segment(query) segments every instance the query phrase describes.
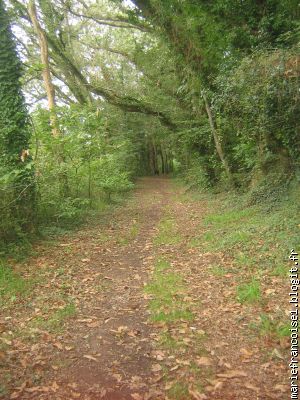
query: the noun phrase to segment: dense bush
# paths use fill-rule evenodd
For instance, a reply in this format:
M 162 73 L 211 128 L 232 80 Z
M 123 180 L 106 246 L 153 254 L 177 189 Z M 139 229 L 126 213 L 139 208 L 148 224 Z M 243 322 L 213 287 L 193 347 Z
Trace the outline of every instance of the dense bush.
M 40 220 L 71 221 L 78 220 L 81 213 L 85 211 L 87 207 L 97 208 L 99 200 L 105 201 L 111 199 L 111 195 L 121 193 L 133 187 L 129 178 L 133 175 L 133 164 L 122 162 L 126 148 L 130 145 L 124 139 L 122 135 L 116 136 L 110 138 L 105 127 L 105 119 L 99 115 L 99 111 L 88 107 L 84 108 L 74 107 L 59 109 L 61 137 L 54 140 L 49 131 L 47 112 L 40 110 L 35 114 L 35 141 L 33 150 L 36 155 L 35 160 L 39 198 L 38 205 Z
M 113 201 L 113 196 L 121 194 L 133 188 L 132 178 L 136 175 L 137 166 L 136 159 L 132 155 L 134 146 L 122 131 L 110 136 L 105 125 L 105 118 L 99 115 L 99 111 L 95 108 L 74 106 L 69 108 L 61 108 L 57 110 L 60 120 L 61 137 L 52 138 L 49 122 L 49 112 L 43 109 L 37 110 L 33 115 L 33 127 L 32 144 L 30 150 L 33 158 L 35 169 L 35 185 L 37 194 L 36 213 L 36 222 L 37 226 L 55 225 L 64 227 L 73 226 L 81 222 L 91 209 L 96 210 L 103 207 L 104 202 Z M 1 178 L 0 183 L 0 205 L 2 216 L 0 223 L 0 241 L 3 251 L 7 244 L 26 237 L 20 226 L 20 222 L 13 214 L 13 205 L 15 201 L 14 181 L 17 170 L 9 173 L 2 170 L 0 174 Z
M 298 160 L 292 155 L 299 154 L 300 149 L 299 132 L 300 126 L 296 116 L 300 110 L 299 81 L 300 71 L 298 65 L 297 49 L 291 49 L 287 51 L 280 50 L 272 51 L 261 51 L 250 57 L 245 57 L 237 68 L 231 72 L 228 77 L 220 76 L 216 81 L 220 91 L 215 100 L 215 112 L 222 117 L 220 128 L 223 132 L 226 151 L 230 159 L 233 171 L 242 172 L 252 175 L 252 179 L 258 181 L 271 172 L 284 173 L 288 174 L 296 170 Z

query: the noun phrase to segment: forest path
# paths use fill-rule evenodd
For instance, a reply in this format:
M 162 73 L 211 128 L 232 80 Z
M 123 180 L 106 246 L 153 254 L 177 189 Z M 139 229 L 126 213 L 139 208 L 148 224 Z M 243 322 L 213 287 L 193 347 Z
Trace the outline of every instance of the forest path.
M 266 344 L 249 331 L 249 310 L 237 302 L 235 296 L 236 277 L 231 273 L 221 276 L 211 273 L 218 265 L 231 263 L 223 254 L 203 253 L 200 248 L 191 247 L 190 242 L 198 232 L 199 224 L 206 212 L 205 201 L 187 201 L 182 188 L 177 187 L 167 178 L 145 178 L 140 180 L 132 198 L 104 221 L 88 226 L 50 246 L 40 245 L 36 250 L 38 255 L 30 259 L 25 266 L 28 276 L 35 281 L 29 302 L 17 304 L 12 312 L 8 309 L 3 317 L 2 348 L 0 355 L 0 374 L 8 390 L 2 393 L 2 399 L 87 400 L 151 400 L 167 399 L 182 400 L 225 400 L 282 399 L 286 393 L 285 363 L 278 352 L 270 360 Z

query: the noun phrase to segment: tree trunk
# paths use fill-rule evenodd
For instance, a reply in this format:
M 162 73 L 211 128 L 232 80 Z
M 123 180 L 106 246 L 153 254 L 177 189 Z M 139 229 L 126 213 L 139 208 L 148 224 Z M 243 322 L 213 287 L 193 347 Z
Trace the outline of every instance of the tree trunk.
M 205 104 L 206 111 L 208 116 L 210 126 L 214 141 L 216 150 L 221 161 L 227 176 L 231 182 L 232 179 L 231 172 L 223 151 L 221 143 L 219 138 L 218 133 L 213 120 L 211 109 L 206 96 L 203 92 L 202 96 Z
M 91 208 L 92 200 L 92 194 L 91 185 L 92 181 L 91 164 L 91 157 L 89 154 L 88 167 L 88 191 L 89 205 Z
M 46 35 L 40 24 L 38 20 L 36 6 L 34 0 L 30 0 L 28 6 L 28 12 L 35 32 L 38 38 L 40 49 L 41 55 L 41 59 L 43 66 L 42 75 L 47 96 L 49 110 L 50 112 L 50 121 L 52 129 L 52 133 L 54 137 L 59 137 L 60 134 L 58 125 L 57 116 L 55 110 L 55 92 L 51 77 L 49 58 L 48 44 L 47 40 Z
M 49 110 L 50 112 L 50 122 L 52 130 L 52 136 L 55 138 L 59 138 L 61 134 L 59 128 L 57 116 L 55 109 L 56 104 L 55 99 L 55 91 L 51 76 L 49 58 L 49 53 L 47 37 L 45 32 L 42 28 L 39 22 L 37 14 L 36 6 L 34 0 L 30 0 L 28 6 L 28 12 L 35 32 L 38 38 L 40 49 L 41 60 L 43 65 L 42 75 L 47 96 Z M 59 177 L 61 184 L 60 188 L 62 197 L 67 197 L 69 190 L 67 173 L 63 171 L 59 173 Z M 65 159 L 63 149 L 59 143 L 55 150 L 57 154 L 59 164 L 60 163 L 64 163 Z
M 152 142 L 149 142 L 148 145 L 149 162 L 150 167 L 151 175 L 155 175 L 155 168 L 154 151 Z
M 169 168 L 169 164 L 168 151 L 165 151 L 165 173 L 168 174 L 169 174 L 170 170 Z
M 161 144 L 160 149 L 161 158 L 162 168 L 162 174 L 165 174 L 166 172 L 165 158 L 165 154 L 163 146 Z
M 153 155 L 154 165 L 154 173 L 155 175 L 159 175 L 158 161 L 157 154 L 157 149 L 156 144 L 153 137 L 152 138 Z

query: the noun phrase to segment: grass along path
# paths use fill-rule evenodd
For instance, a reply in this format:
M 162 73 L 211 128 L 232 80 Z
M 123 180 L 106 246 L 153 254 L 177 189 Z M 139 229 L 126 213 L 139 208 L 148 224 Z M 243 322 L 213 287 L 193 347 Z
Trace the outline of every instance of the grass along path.
M 282 399 L 287 393 L 286 291 L 284 269 L 279 262 L 272 266 L 271 257 L 259 258 L 264 245 L 276 248 L 287 226 L 278 231 L 277 216 L 269 215 L 264 224 L 261 220 L 261 210 L 254 208 L 234 209 L 225 198 L 205 196 L 192 199 L 184 194 L 184 190 L 165 179 L 151 178 L 141 180 L 133 198 L 104 224 L 94 224 L 64 238 L 52 247 L 40 245 L 36 249 L 36 256 L 19 265 L 15 265 L 12 277 L 5 269 L 1 279 L 12 283 L 5 295 L 0 320 L 0 399 L 38 399 L 49 400 L 84 399 L 187 400 Z M 265 233 L 273 227 L 276 234 L 275 242 Z

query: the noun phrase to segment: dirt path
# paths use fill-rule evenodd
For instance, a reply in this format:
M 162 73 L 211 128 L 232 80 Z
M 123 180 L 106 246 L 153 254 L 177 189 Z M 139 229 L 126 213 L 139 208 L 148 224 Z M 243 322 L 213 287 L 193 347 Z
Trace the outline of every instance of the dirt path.
M 269 356 L 275 345 L 255 337 L 249 328 L 250 321 L 249 310 L 237 303 L 233 294 L 235 282 L 233 273 L 218 278 L 210 272 L 214 265 L 231 262 L 220 254 L 202 253 L 200 249 L 191 249 L 188 243 L 193 237 L 205 212 L 205 203 L 189 203 L 181 200 L 182 189 L 174 188 L 168 179 L 147 178 L 140 180 L 134 196 L 125 206 L 118 209 L 110 219 L 68 236 L 50 248 L 43 245 L 36 249 L 38 255 L 20 267 L 34 281 L 28 302 L 23 301 L 4 311 L 0 325 L 2 346 L 0 350 L 0 371 L 3 384 L 0 399 L 42 399 L 47 400 L 96 399 L 113 400 L 206 399 L 225 400 L 282 399 L 286 394 L 286 368 L 284 358 L 278 350 L 274 357 Z

